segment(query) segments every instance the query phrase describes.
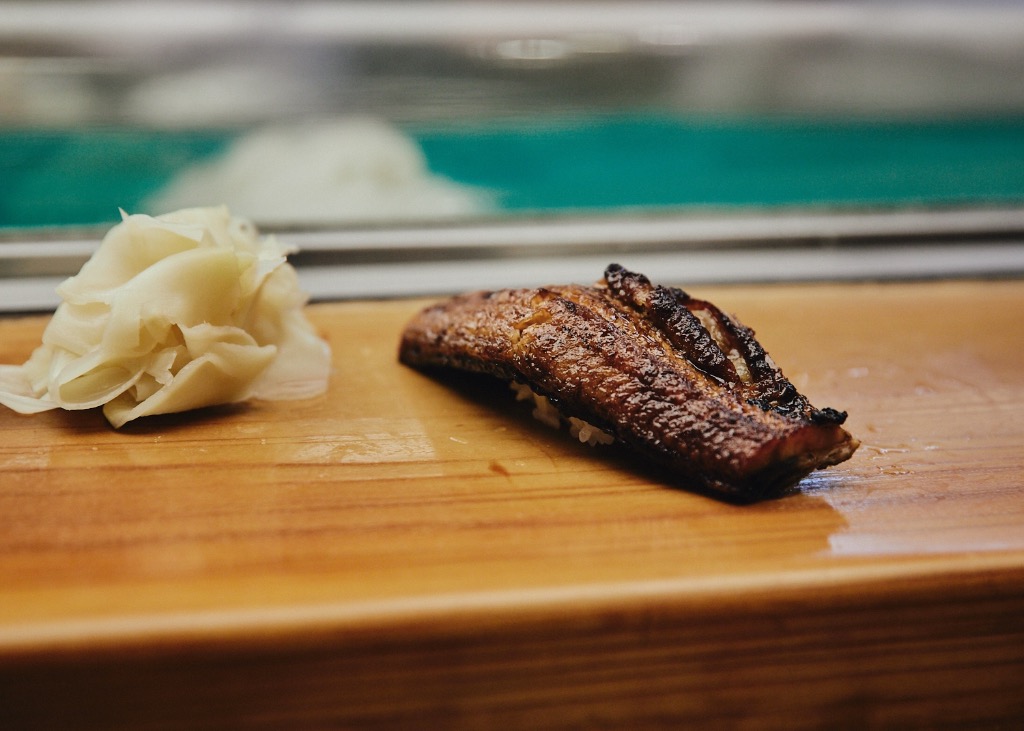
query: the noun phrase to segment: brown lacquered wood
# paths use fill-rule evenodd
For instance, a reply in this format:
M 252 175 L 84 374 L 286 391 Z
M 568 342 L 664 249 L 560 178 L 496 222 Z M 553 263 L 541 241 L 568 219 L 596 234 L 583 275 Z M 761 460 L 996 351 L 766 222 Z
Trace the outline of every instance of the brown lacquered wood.
M 423 301 L 358 302 L 311 305 L 310 317 L 333 345 L 335 369 L 327 396 L 300 403 L 254 403 L 150 420 L 114 432 L 97 413 L 0 414 L 0 728 L 283 727 L 547 728 L 730 727 L 754 728 L 1015 727 L 1024 714 L 1024 281 L 691 288 L 751 325 L 785 372 L 815 404 L 849 410 L 848 428 L 864 442 L 852 461 L 809 477 L 791 496 L 751 506 L 734 506 L 669 487 L 617 449 L 592 449 L 534 421 L 506 389 L 463 379 L 434 380 L 395 362 L 400 327 Z M 21 362 L 38 342 L 45 318 L 0 319 L 0 362 Z

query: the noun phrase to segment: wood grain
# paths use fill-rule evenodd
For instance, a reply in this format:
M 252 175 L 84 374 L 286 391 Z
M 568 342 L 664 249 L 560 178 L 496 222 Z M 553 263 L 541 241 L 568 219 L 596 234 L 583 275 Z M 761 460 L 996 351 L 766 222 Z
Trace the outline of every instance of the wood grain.
M 401 326 L 423 301 L 329 303 L 310 307 L 310 316 L 333 345 L 335 371 L 326 397 L 298 403 L 253 403 L 152 420 L 114 432 L 97 413 L 0 414 L 0 728 L 320 727 L 525 728 L 715 727 L 720 728 L 1012 727 L 1024 721 L 1024 334 L 1024 281 L 955 282 L 694 288 L 751 326 L 784 370 L 815 404 L 849 410 L 848 426 L 865 444 L 849 463 L 810 476 L 795 493 L 768 503 L 737 507 L 668 487 L 618 449 L 591 449 L 534 421 L 508 391 L 479 381 L 430 379 L 394 360 Z M 45 318 L 0 319 L 0 362 L 22 362 L 38 342 Z

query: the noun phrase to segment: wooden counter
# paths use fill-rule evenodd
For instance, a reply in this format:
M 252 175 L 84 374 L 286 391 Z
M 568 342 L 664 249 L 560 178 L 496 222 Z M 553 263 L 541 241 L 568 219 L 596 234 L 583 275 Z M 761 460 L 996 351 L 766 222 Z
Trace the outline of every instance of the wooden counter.
M 320 727 L 485 728 L 714 728 L 1018 727 L 1024 710 L 1024 281 L 690 288 L 749 323 L 790 378 L 818 405 L 849 410 L 848 426 L 864 443 L 850 462 L 812 476 L 791 496 L 752 506 L 729 505 L 666 486 L 615 449 L 591 449 L 537 422 L 505 389 L 426 378 L 394 360 L 400 328 L 423 301 L 355 302 L 311 306 L 309 315 L 333 345 L 335 369 L 327 396 L 301 403 L 256 403 L 149 421 L 114 432 L 97 413 L 49 413 L 28 417 L 0 409 L 0 728 Z M 0 319 L 0 362 L 20 363 L 37 344 L 45 318 Z

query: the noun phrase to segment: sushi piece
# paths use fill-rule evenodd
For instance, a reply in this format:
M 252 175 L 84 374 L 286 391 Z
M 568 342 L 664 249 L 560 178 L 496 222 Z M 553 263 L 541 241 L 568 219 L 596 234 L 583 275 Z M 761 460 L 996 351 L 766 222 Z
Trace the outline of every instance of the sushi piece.
M 640 457 L 662 467 L 679 485 L 743 503 L 777 495 L 812 471 L 840 463 L 854 454 L 859 442 L 842 427 L 847 414 L 831 408 L 816 408 L 789 382 L 748 329 L 707 301 L 694 298 L 678 288 L 654 285 L 644 276 L 612 263 L 593 286 L 571 285 L 466 293 L 425 308 L 406 325 L 398 355 L 404 364 L 421 369 L 448 368 L 487 374 L 513 383 L 547 402 L 582 435 L 604 434 L 627 445 Z

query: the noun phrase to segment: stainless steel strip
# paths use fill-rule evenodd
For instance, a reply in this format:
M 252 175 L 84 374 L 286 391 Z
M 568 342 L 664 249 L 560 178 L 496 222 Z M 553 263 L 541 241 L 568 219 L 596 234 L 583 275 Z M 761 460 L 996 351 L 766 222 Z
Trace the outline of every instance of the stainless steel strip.
M 608 263 L 615 261 L 656 278 L 660 282 L 689 286 L 713 283 L 882 280 L 992 276 L 1021 276 L 1024 272 L 1024 239 L 1010 241 L 843 247 L 767 247 L 644 251 L 636 249 L 615 254 L 580 252 L 570 255 L 479 259 L 413 260 L 329 263 L 297 267 L 302 287 L 315 300 L 445 295 L 469 289 L 540 285 L 557 282 L 585 282 L 598 279 Z M 64 276 L 33 276 L 0 280 L 0 312 L 13 313 L 52 310 L 59 302 L 54 290 Z
M 639 248 L 665 245 L 688 248 L 729 245 L 744 246 L 765 243 L 838 243 L 862 240 L 1024 235 L 1024 208 L 999 208 L 837 213 L 800 211 L 776 213 L 664 214 L 648 211 L 640 215 L 616 215 L 530 219 L 505 218 L 481 223 L 457 223 L 404 228 L 392 227 L 319 231 L 281 232 L 278 237 L 306 252 L 413 251 L 475 250 L 506 249 L 540 251 L 591 250 L 596 246 Z
M 658 282 L 686 287 L 715 283 L 755 283 L 813 281 L 893 280 L 954 277 L 1017 276 L 1024 274 L 1024 241 L 999 244 L 940 244 L 909 247 L 891 246 L 853 248 L 712 250 L 668 252 L 623 252 L 621 256 L 582 254 L 574 256 L 467 261 L 401 262 L 322 266 L 298 269 L 303 288 L 315 299 L 363 298 L 442 295 L 461 291 L 572 282 L 589 282 L 600 278 L 606 265 L 613 261 L 651 276 Z

